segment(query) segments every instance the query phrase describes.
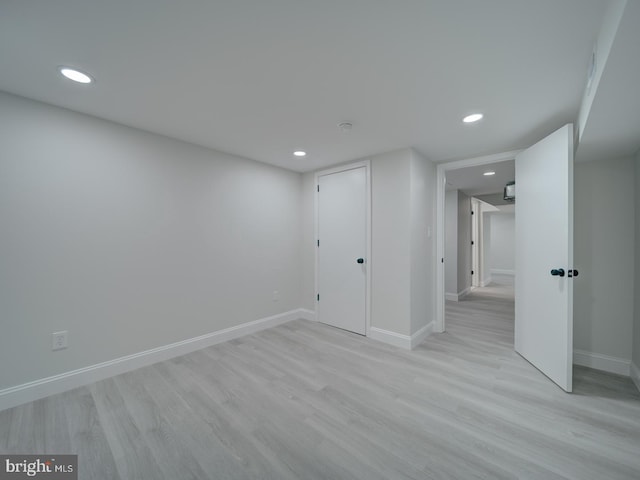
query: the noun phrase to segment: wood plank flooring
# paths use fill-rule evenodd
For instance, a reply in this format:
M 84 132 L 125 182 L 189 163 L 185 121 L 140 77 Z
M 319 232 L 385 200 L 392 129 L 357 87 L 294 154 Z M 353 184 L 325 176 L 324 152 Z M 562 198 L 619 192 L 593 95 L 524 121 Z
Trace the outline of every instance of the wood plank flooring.
M 567 395 L 513 351 L 513 303 L 507 287 L 498 285 L 477 290 L 461 302 L 447 302 L 447 333 L 432 335 L 412 353 L 317 323 L 297 321 L 67 392 L 0 412 L 0 453 L 78 453 L 80 479 L 458 479 L 640 479 L 640 395 L 629 379 L 576 367 L 574 393 Z

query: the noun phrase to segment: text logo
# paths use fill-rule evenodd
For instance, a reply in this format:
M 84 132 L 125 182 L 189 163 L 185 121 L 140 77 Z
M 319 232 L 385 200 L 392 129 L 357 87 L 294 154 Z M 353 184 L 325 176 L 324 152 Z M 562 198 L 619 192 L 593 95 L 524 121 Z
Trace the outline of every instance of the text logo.
M 77 455 L 0 455 L 0 480 L 36 479 L 59 480 L 78 480 L 77 469 L 78 464 Z

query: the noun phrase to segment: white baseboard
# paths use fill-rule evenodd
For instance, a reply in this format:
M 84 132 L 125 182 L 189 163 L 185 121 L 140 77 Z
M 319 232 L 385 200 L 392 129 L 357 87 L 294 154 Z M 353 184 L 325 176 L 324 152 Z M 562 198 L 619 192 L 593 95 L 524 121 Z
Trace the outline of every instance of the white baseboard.
M 506 275 L 515 276 L 515 270 L 501 269 L 491 269 L 491 274 L 494 275 Z
M 630 376 L 635 385 L 638 389 L 640 392 L 640 369 L 637 365 L 632 362 L 630 366 Z
M 630 376 L 631 370 L 631 363 L 629 360 L 581 350 L 574 350 L 573 359 L 574 364 L 625 376 Z
M 405 335 L 375 327 L 371 327 L 369 331 L 369 338 L 398 347 L 405 349 L 410 350 L 422 342 L 429 335 L 433 332 L 434 326 L 433 322 L 430 323 L 416 332 L 411 336 Z
M 369 334 L 369 338 L 385 343 L 398 347 L 403 348 L 409 350 L 411 349 L 411 337 L 407 335 L 400 334 L 375 327 L 370 327 Z
M 312 313 L 314 318 L 316 313 L 302 308 L 264 318 L 189 339 L 82 368 L 8 388 L 0 390 L 0 411 L 55 394 L 69 390 L 155 363 L 186 354 L 203 348 L 230 340 L 302 318 L 309 319 Z
M 311 321 L 317 321 L 317 315 L 315 311 L 307 309 L 301 308 L 296 311 L 300 312 L 298 314 L 298 318 Z
M 457 302 L 467 296 L 471 291 L 471 287 L 469 287 L 458 293 L 445 293 L 445 298 L 446 300 L 455 301 Z
M 489 276 L 489 277 L 481 281 L 480 284 L 481 287 L 485 287 L 492 283 L 492 281 L 493 281 L 491 276 Z
M 432 321 L 420 329 L 411 336 L 411 349 L 413 349 L 423 342 L 427 337 L 433 333 L 434 329 L 434 322 Z

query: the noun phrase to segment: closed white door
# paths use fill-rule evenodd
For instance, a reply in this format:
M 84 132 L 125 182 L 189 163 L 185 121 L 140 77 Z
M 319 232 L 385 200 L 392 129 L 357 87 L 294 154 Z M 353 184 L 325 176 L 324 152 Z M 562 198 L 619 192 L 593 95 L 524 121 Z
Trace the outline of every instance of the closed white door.
M 367 244 L 367 183 L 366 166 L 318 176 L 318 295 L 317 310 L 318 320 L 324 323 L 363 335 L 366 335 L 366 278 L 367 260 L 366 256 Z
M 566 125 L 533 146 L 516 156 L 516 252 L 515 317 L 515 350 L 568 393 L 572 390 L 573 324 L 573 279 L 575 275 L 573 264 L 573 125 Z

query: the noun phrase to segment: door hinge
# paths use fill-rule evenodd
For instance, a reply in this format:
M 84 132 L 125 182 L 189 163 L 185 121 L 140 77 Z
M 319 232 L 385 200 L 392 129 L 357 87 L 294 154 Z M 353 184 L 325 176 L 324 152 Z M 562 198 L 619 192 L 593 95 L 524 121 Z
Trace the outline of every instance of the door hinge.
M 472 215 L 474 215 L 474 211 L 472 209 L 471 214 Z
M 319 185 L 317 185 L 317 192 L 321 191 L 319 189 Z
M 320 245 L 320 242 L 318 238 L 317 243 L 317 247 L 321 246 Z
M 444 263 L 444 258 L 441 258 L 441 263 Z
M 474 245 L 474 241 L 472 239 L 471 243 L 472 247 Z
M 472 275 L 474 275 L 474 271 L 472 269 L 471 274 Z
M 317 301 L 321 300 L 320 299 L 320 295 L 318 293 L 317 295 Z

